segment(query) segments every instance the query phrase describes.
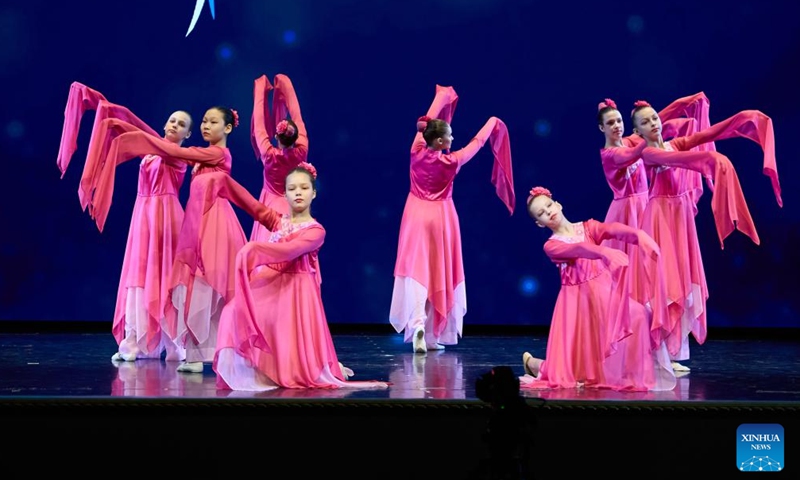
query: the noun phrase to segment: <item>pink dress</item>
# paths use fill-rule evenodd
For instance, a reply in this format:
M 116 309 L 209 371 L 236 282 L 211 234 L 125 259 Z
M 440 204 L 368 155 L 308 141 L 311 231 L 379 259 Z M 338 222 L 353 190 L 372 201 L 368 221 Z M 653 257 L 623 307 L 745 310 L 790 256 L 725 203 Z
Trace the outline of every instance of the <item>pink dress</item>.
M 534 378 L 527 375 L 521 379 L 521 388 L 529 389 L 586 387 L 636 391 L 657 390 L 669 390 L 675 387 L 675 377 L 663 342 L 654 349 L 651 343 L 649 313 L 645 307 L 631 298 L 628 282 L 628 267 L 621 267 L 612 272 L 603 260 L 603 249 L 610 248 L 599 246 L 604 239 L 613 238 L 630 243 L 638 243 L 637 230 L 619 223 L 606 224 L 592 220 L 574 224 L 575 235 L 570 238 L 553 234 L 544 246 L 545 253 L 559 268 L 562 286 L 557 299 L 550 326 L 545 359 L 541 364 L 539 376 Z
M 290 218 L 260 204 L 230 177 L 210 173 L 210 198 L 227 198 L 244 208 L 260 222 L 266 224 L 272 233 L 267 242 L 248 242 L 236 257 L 236 296 L 225 305 L 220 322 L 217 349 L 213 365 L 219 388 L 240 391 L 261 391 L 279 388 L 388 388 L 388 383 L 369 381 L 347 381 L 344 377 L 327 324 L 316 271 L 319 250 L 324 242 L 325 230 L 316 220 L 294 224 Z
M 710 180 L 713 190 L 711 203 L 718 235 L 723 248 L 725 238 L 737 228 L 759 245 L 759 239 L 742 191 L 736 171 L 728 158 L 714 151 L 703 151 L 695 148 L 704 143 L 735 137 L 744 137 L 759 143 L 764 151 L 764 173 L 770 177 L 777 202 L 782 205 L 774 151 L 774 136 L 771 119 L 759 111 L 744 111 L 690 136 L 677 138 L 665 143 L 664 149 L 649 147 L 643 151 L 642 157 L 650 179 L 650 199 L 643 215 L 641 228 L 653 237 L 660 246 L 664 264 L 668 301 L 681 307 L 680 315 L 673 315 L 667 328 L 667 342 L 670 355 L 676 360 L 689 359 L 688 336 L 690 332 L 700 345 L 705 341 L 707 333 L 706 310 L 708 291 L 695 222 L 696 208 L 694 194 L 698 174 Z
M 647 174 L 641 156 L 646 144 L 642 137 L 634 135 L 622 139 L 623 147 L 605 147 L 600 150 L 601 162 L 606 180 L 613 193 L 613 199 L 605 218 L 606 223 L 618 222 L 634 228 L 640 228 L 643 214 L 648 201 L 649 189 Z M 663 267 L 660 263 L 654 266 L 656 272 L 649 272 L 638 263 L 642 257 L 637 252 L 637 245 L 611 238 L 604 241 L 602 245 L 625 251 L 631 259 L 630 282 L 633 298 L 653 310 L 653 322 L 651 326 L 654 344 L 659 344 L 661 338 L 669 334 L 670 315 L 680 317 L 684 308 L 667 300 L 665 278 L 662 271 Z M 704 92 L 678 99 L 658 113 L 663 123 L 663 134 L 665 138 L 689 135 L 709 126 L 709 101 Z M 701 175 L 693 171 L 687 173 L 687 181 L 694 186 L 693 198 L 696 204 L 703 192 Z M 654 275 L 655 282 L 639 276 L 644 274 Z M 714 142 L 704 144 L 704 149 L 714 150 Z
M 72 82 L 64 115 L 65 118 L 57 163 L 63 177 L 77 146 L 78 132 L 83 115 L 88 110 L 96 110 L 86 161 L 78 189 L 80 203 L 84 211 L 88 207 L 111 141 L 118 135 L 126 131 L 140 130 L 158 138 L 162 137 L 125 107 L 107 101 L 101 93 L 78 82 Z M 115 119 L 121 121 L 117 123 L 102 122 L 107 119 Z
M 133 209 L 112 324 L 112 333 L 119 346 L 119 353 L 139 358 L 160 358 L 162 351 L 167 350 L 167 360 L 182 360 L 185 353 L 171 341 L 162 328 L 173 259 L 184 212 L 178 198 L 178 193 L 186 172 L 186 164 L 153 155 L 145 155 L 139 167 L 138 193 Z M 89 196 L 96 183 L 101 164 L 92 152 L 110 142 L 110 130 L 101 127 L 102 120 L 109 118 L 131 120 L 141 125 L 145 124 L 126 108 L 110 103 L 98 92 L 76 82 L 71 85 L 58 161 L 63 176 L 75 151 L 79 127 L 84 111 L 97 108 L 87 162 L 84 167 L 79 194 L 84 209 L 88 204 Z M 147 127 L 151 135 L 158 136 L 153 130 Z
M 512 214 L 514 207 L 513 175 L 507 128 L 501 120 L 492 117 L 464 148 L 448 154 L 428 148 L 421 133 L 417 133 L 411 148 L 410 191 L 405 206 L 400 227 L 396 264 L 394 272 L 395 279 L 390 312 L 390 322 L 398 333 L 405 330 L 404 339 L 409 343 L 417 326 L 424 326 L 427 344 L 454 345 L 462 334 L 463 317 L 466 312 L 466 300 L 459 220 L 452 198 L 454 178 L 462 167 L 490 140 L 495 158 L 492 177 L 498 195 Z M 427 114 L 431 118 L 438 118 L 450 123 L 458 98 L 453 88 L 437 86 L 435 98 Z
M 186 362 L 212 362 L 215 351 L 219 316 L 225 303 L 233 298 L 234 286 L 233 279 L 235 256 L 247 240 L 229 200 L 221 198 L 209 198 L 205 187 L 206 177 L 214 172 L 230 173 L 232 159 L 228 149 L 215 146 L 204 147 L 180 147 L 140 131 L 131 131 L 113 139 L 93 200 L 93 215 L 99 224 L 103 223 L 113 194 L 114 170 L 117 165 L 146 150 L 188 163 L 201 163 L 202 167 L 193 177 L 172 268 L 170 286 L 171 305 L 165 307 L 165 327 L 170 337 L 186 350 Z
M 263 187 L 259 199 L 265 205 L 283 214 L 289 214 L 289 209 L 285 197 L 285 179 L 289 172 L 308 158 L 308 138 L 295 91 L 290 79 L 284 75 L 280 74 L 275 76 L 275 84 L 273 96 L 273 113 L 271 119 L 267 112 L 266 95 L 272 87 L 265 75 L 255 80 L 254 93 L 254 107 L 251 123 L 251 140 L 255 151 L 263 163 L 264 169 Z M 286 117 L 287 112 L 297 126 L 298 136 L 294 146 L 285 149 L 273 146 L 271 139 L 275 136 L 275 123 Z M 250 241 L 267 241 L 270 233 L 264 225 L 254 221 Z
M 600 150 L 601 162 L 605 177 L 614 196 L 604 222 L 618 222 L 638 229 L 647 202 L 649 189 L 647 175 L 641 159 L 641 154 L 646 144 L 640 136 L 634 135 L 622 139 L 623 147 L 605 147 Z M 709 126 L 709 101 L 703 92 L 693 95 L 680 98 L 658 113 L 659 117 L 663 123 L 663 132 L 664 138 L 689 135 Z M 632 253 L 636 246 L 612 239 L 603 244 Z M 702 191 L 702 183 L 699 183 L 698 201 Z M 714 143 L 705 144 L 713 149 Z M 680 115 L 688 115 L 688 118 L 681 118 Z

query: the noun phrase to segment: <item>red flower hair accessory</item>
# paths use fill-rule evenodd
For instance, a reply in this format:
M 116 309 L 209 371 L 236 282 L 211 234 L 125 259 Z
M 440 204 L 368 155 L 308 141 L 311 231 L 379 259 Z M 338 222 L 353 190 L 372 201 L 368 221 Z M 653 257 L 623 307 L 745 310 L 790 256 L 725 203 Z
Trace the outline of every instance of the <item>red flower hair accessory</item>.
M 431 118 L 427 116 L 422 116 L 418 118 L 417 123 L 417 131 L 421 133 L 422 132 L 424 132 L 427 127 L 428 122 L 432 119 Z
M 617 109 L 617 105 L 616 104 L 612 99 L 607 98 L 603 100 L 605 101 L 599 103 L 598 106 L 598 111 L 608 107 L 610 108 Z
M 651 107 L 651 105 L 646 101 L 642 100 L 637 100 L 634 104 L 634 109 L 630 112 L 632 116 L 637 108 Z
M 546 196 L 552 199 L 552 193 L 546 188 L 539 186 L 530 189 L 529 196 L 526 203 L 529 204 L 536 197 L 542 195 Z
M 276 129 L 276 133 L 290 137 L 294 135 L 295 131 L 294 127 L 286 120 L 282 120 L 277 124 Z
M 233 125 L 234 127 L 238 127 L 239 123 L 239 117 L 238 113 L 235 109 L 231 109 L 232 114 L 233 118 Z
M 311 175 L 312 179 L 316 180 L 317 176 L 317 171 L 315 167 L 311 164 L 307 162 L 302 162 L 298 164 L 298 168 L 301 168 L 305 170 Z

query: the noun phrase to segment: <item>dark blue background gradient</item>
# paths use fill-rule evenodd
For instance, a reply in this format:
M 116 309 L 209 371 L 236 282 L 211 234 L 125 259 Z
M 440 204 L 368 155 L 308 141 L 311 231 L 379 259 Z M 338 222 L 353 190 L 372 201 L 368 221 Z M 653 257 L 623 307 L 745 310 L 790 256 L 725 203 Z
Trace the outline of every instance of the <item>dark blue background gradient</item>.
M 71 168 L 61 180 L 55 163 L 70 82 L 79 81 L 102 92 L 109 100 L 126 106 L 158 130 L 173 110 L 186 108 L 198 122 L 207 108 L 219 103 L 238 109 L 243 124 L 227 139 L 234 158 L 233 176 L 257 197 L 263 174 L 248 139 L 254 78 L 285 72 L 294 82 L 309 131 L 310 158 L 320 171 L 319 192 L 312 211 L 328 231 L 322 253 L 324 302 L 331 323 L 388 324 L 399 222 L 408 190 L 409 150 L 417 117 L 425 113 L 437 83 L 454 86 L 460 97 L 453 124 L 456 148 L 463 146 L 491 115 L 501 117 L 510 129 L 518 209 L 510 218 L 490 183 L 492 157 L 487 145 L 456 178 L 454 200 L 461 220 L 468 301 L 465 334 L 471 324 L 548 325 L 559 286 L 557 271 L 541 251 L 547 232 L 536 228 L 523 209 L 527 191 L 537 183 L 549 187 L 563 204 L 570 220 L 604 219 L 611 197 L 598 160 L 603 138 L 595 125 L 596 104 L 606 96 L 615 99 L 625 112 L 636 99 L 647 99 L 658 109 L 679 97 L 703 91 L 710 97 L 712 123 L 745 109 L 758 109 L 773 117 L 785 208 L 778 209 L 767 177 L 761 174 L 762 153 L 756 144 L 738 138 L 716 144 L 735 164 L 763 245 L 757 247 L 736 231 L 721 251 L 711 216 L 709 191 L 703 196 L 697 221 L 710 292 L 709 327 L 800 326 L 797 313 L 800 304 L 798 194 L 794 183 L 798 173 L 800 15 L 793 2 L 736 1 L 660 2 L 552 2 L 515 0 L 306 0 L 283 2 L 267 0 L 216 0 L 216 20 L 206 6 L 194 31 L 185 38 L 195 1 L 142 0 L 137 2 L 13 0 L 0 6 L 0 69 L 3 91 L 0 128 L 4 199 L 0 211 L 0 321 L 111 321 L 137 181 L 138 161 L 119 167 L 113 207 L 102 235 L 78 204 L 77 189 L 94 114 L 86 115 Z M 203 145 L 197 124 L 187 145 Z M 237 210 L 248 236 L 253 221 Z M 183 203 L 188 196 L 188 177 L 181 194 Z

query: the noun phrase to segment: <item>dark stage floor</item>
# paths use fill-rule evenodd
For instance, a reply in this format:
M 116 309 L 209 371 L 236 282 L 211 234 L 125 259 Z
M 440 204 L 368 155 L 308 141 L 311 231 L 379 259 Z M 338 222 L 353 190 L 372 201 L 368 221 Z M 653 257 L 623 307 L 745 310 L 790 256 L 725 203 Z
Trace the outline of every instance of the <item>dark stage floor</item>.
M 675 391 L 656 393 L 619 393 L 589 390 L 527 391 L 523 410 L 512 412 L 495 409 L 476 397 L 475 380 L 495 366 L 508 365 L 522 376 L 521 354 L 527 350 L 543 356 L 547 332 L 495 334 L 475 328 L 457 345 L 440 352 L 414 355 L 399 335 L 370 328 L 332 328 L 339 359 L 356 372 L 354 379 L 391 381 L 388 390 L 278 390 L 256 394 L 217 390 L 210 366 L 203 374 L 178 374 L 174 363 L 152 360 L 113 364 L 110 359 L 117 347 L 110 333 L 101 330 L 61 332 L 43 329 L 39 334 L 6 328 L 0 335 L 0 429 L 6 439 L 0 478 L 44 478 L 49 475 L 89 478 L 142 478 L 143 472 L 132 459 L 146 451 L 162 459 L 152 472 L 200 478 L 261 477 L 267 478 L 464 479 L 555 479 L 612 473 L 613 478 L 739 478 L 742 472 L 736 449 L 737 430 L 743 423 L 781 424 L 785 431 L 785 462 L 778 476 L 795 479 L 799 468 L 800 344 L 796 332 L 711 332 L 705 345 L 692 344 L 691 373 L 680 377 Z M 522 425 L 529 429 L 525 436 L 515 437 Z M 502 452 L 524 452 L 511 459 Z
M 354 380 L 376 379 L 393 383 L 388 390 L 280 390 L 261 393 L 245 393 L 216 390 L 213 372 L 209 365 L 202 375 L 175 372 L 176 363 L 152 360 L 112 363 L 110 358 L 117 348 L 110 333 L 0 333 L 0 397 L 180 397 L 203 398 L 231 397 L 244 398 L 318 398 L 476 400 L 475 380 L 494 366 L 507 364 L 522 376 L 521 354 L 527 350 L 539 356 L 544 356 L 546 336 L 482 335 L 465 336 L 459 344 L 442 351 L 414 354 L 409 344 L 403 344 L 399 335 L 370 333 L 334 333 L 334 342 L 341 361 L 356 372 Z M 703 345 L 692 344 L 692 359 L 686 363 L 693 371 L 679 378 L 678 387 L 670 392 L 646 393 L 625 393 L 590 390 L 528 391 L 523 395 L 550 400 L 724 402 L 800 402 L 800 343 L 794 339 L 739 338 L 710 339 Z

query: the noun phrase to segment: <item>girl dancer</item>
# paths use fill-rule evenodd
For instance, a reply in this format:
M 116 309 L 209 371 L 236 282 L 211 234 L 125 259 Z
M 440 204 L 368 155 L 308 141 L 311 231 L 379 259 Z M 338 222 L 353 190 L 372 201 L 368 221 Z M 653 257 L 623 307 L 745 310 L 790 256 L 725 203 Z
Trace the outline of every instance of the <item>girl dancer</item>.
M 413 351 L 419 353 L 432 349 L 443 349 L 445 345 L 455 345 L 462 334 L 463 318 L 466 312 L 466 300 L 459 220 L 452 198 L 454 179 L 461 168 L 490 140 L 495 158 L 492 177 L 498 195 L 512 214 L 514 207 L 513 176 L 507 127 L 500 119 L 492 116 L 463 149 L 449 153 L 453 138 L 450 124 L 458 98 L 454 88 L 437 85 L 435 98 L 426 115 L 419 118 L 415 137 L 411 149 L 410 181 L 411 187 L 402 217 L 394 275 L 395 279 L 389 321 L 398 333 L 404 331 L 404 342 L 413 342 Z
M 638 135 L 624 136 L 624 122 L 615 102 L 611 98 L 599 103 L 597 116 L 598 126 L 605 138 L 605 145 L 600 151 L 601 162 L 607 182 L 614 196 L 605 219 L 606 222 L 619 222 L 635 228 L 639 227 L 641 216 L 647 203 L 648 191 L 648 181 L 641 159 L 641 152 L 647 146 L 642 137 Z M 666 139 L 683 134 L 690 134 L 709 126 L 708 108 L 710 103 L 704 93 L 700 93 L 678 99 L 659 113 L 664 125 Z M 635 246 L 609 239 L 609 246 L 623 250 L 636 248 Z M 713 150 L 713 143 L 706 144 Z M 702 184 L 698 185 L 702 194 Z
M 171 338 L 186 349 L 186 361 L 178 367 L 178 371 L 197 373 L 203 372 L 203 362 L 212 362 L 216 347 L 217 329 L 222 308 L 233 296 L 234 287 L 233 278 L 236 253 L 245 245 L 246 237 L 229 201 L 221 198 L 205 198 L 208 190 L 204 188 L 207 173 L 215 172 L 230 173 L 232 159 L 227 146 L 227 137 L 238 124 L 238 114 L 229 108 L 218 106 L 206 110 L 201 126 L 203 138 L 209 143 L 209 147 L 194 147 L 182 148 L 151 136 L 141 131 L 133 131 L 120 135 L 111 142 L 108 155 L 92 201 L 92 214 L 100 226 L 104 222 L 113 192 L 114 172 L 116 165 L 144 152 L 154 152 L 183 162 L 195 164 L 184 220 L 180 231 L 170 287 L 172 305 L 167 307 L 165 312 L 167 331 Z M 212 205 L 206 210 L 201 209 L 206 201 Z
M 219 388 L 240 391 L 262 391 L 277 388 L 385 388 L 389 385 L 383 382 L 347 381 L 354 373 L 339 363 L 328 327 L 320 292 L 320 286 L 316 272 L 319 250 L 324 242 L 325 230 L 311 215 L 310 207 L 316 195 L 316 169 L 308 163 L 302 163 L 288 173 L 285 182 L 285 199 L 292 213 L 282 214 L 261 204 L 229 176 L 216 173 L 208 175 L 205 198 L 228 198 L 270 229 L 270 238 L 264 242 L 249 242 L 236 257 L 236 295 L 223 309 L 216 353 L 213 366 Z
M 133 361 L 139 358 L 159 358 L 166 349 L 166 361 L 184 360 L 185 352 L 171 340 L 162 327 L 173 260 L 184 212 L 178 198 L 178 193 L 186 172 L 186 164 L 156 155 L 144 155 L 139 167 L 138 193 L 133 209 L 121 274 L 112 326 L 112 333 L 118 345 L 118 350 L 112 357 L 112 361 Z M 71 86 L 66 110 L 58 162 L 63 177 L 76 148 L 78 131 L 83 113 L 87 110 L 96 109 L 90 152 L 108 140 L 99 125 L 105 118 L 116 118 L 136 124 L 153 137 L 158 137 L 157 133 L 125 108 L 108 102 L 102 94 L 75 81 Z M 164 140 L 179 146 L 190 136 L 192 121 L 188 113 L 176 110 L 164 125 Z M 82 205 L 85 209 L 99 170 L 97 156 L 90 155 L 83 172 L 79 193 Z
M 563 215 L 561 204 L 553 200 L 551 192 L 541 186 L 531 190 L 527 203 L 529 214 L 540 227 L 550 228 L 553 233 L 544 246 L 545 253 L 559 268 L 562 285 L 552 317 L 545 360 L 536 358 L 526 351 L 523 355 L 523 362 L 527 376 L 522 379 L 521 388 L 608 388 L 616 390 L 671 390 L 676 384 L 664 343 L 651 347 L 649 312 L 645 307 L 631 298 L 627 277 L 628 256 L 624 251 L 600 245 L 602 241 L 611 238 L 638 245 L 640 254 L 651 262 L 658 258 L 659 250 L 653 239 L 643 232 L 619 223 L 602 223 L 594 220 L 572 223 Z
M 605 144 L 600 153 L 603 170 L 608 184 L 614 196 L 605 218 L 606 223 L 618 222 L 634 228 L 639 228 L 648 197 L 648 181 L 641 158 L 646 142 L 638 135 L 623 137 L 624 123 L 615 102 L 609 98 L 598 105 L 597 121 L 600 131 L 604 134 Z M 636 245 L 610 238 L 604 241 L 603 245 L 622 250 L 628 254 L 632 264 L 630 282 L 633 296 L 637 301 L 650 307 L 653 312 L 651 330 L 655 346 L 666 333 L 669 314 L 680 317 L 682 310 L 675 304 L 669 304 L 666 299 L 666 288 L 663 275 L 653 272 L 648 273 L 649 278 L 656 278 L 654 283 L 638 277 L 646 272 L 638 263 L 640 258 Z M 665 121 L 665 134 L 669 137 L 696 132 L 699 126 L 708 127 L 708 98 L 702 92 L 676 100 L 659 114 Z M 702 190 L 702 182 L 699 174 L 692 172 L 695 177 L 690 179 L 695 186 L 695 202 L 699 200 Z
M 254 91 L 254 107 L 251 124 L 251 139 L 254 150 L 264 165 L 264 182 L 259 201 L 282 214 L 289 213 L 284 197 L 285 179 L 288 172 L 302 162 L 306 161 L 308 154 L 308 140 L 306 128 L 302 118 L 299 103 L 292 82 L 286 75 L 278 74 L 275 78 L 271 118 L 268 113 L 266 96 L 273 87 L 264 75 L 255 80 Z M 255 221 L 250 237 L 250 241 L 266 241 L 271 234 L 264 225 Z M 270 142 L 274 136 L 277 147 Z M 290 118 L 286 118 L 287 112 Z
M 637 101 L 631 114 L 633 126 L 648 144 L 642 152 L 642 159 L 650 179 L 650 197 L 642 217 L 642 228 L 654 238 L 660 247 L 664 264 L 668 302 L 678 305 L 681 316 L 671 316 L 667 341 L 669 351 L 677 371 L 689 371 L 688 367 L 676 362 L 689 359 L 689 332 L 700 345 L 705 341 L 707 333 L 706 316 L 707 287 L 695 222 L 696 207 L 694 195 L 698 174 L 710 179 L 713 190 L 711 204 L 720 241 L 724 248 L 724 240 L 736 227 L 758 244 L 759 239 L 741 189 L 736 171 L 728 158 L 714 151 L 703 151 L 695 148 L 706 143 L 734 137 L 746 137 L 760 144 L 764 152 L 764 173 L 770 177 L 778 204 L 782 205 L 774 151 L 774 136 L 771 119 L 759 111 L 743 111 L 723 121 L 689 136 L 678 137 L 668 141 L 663 141 L 661 120 L 658 114 L 647 102 Z

